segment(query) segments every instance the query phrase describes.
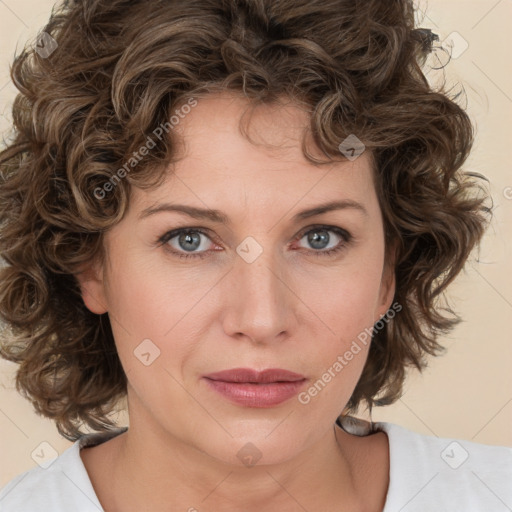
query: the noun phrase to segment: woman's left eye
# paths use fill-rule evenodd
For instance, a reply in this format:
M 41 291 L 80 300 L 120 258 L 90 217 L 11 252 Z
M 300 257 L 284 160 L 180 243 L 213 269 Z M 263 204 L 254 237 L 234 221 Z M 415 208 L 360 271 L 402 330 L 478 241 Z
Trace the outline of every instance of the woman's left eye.
M 308 243 L 314 248 L 323 250 L 312 251 L 314 254 L 320 256 L 328 256 L 337 253 L 346 247 L 352 239 L 352 235 L 345 230 L 334 226 L 317 226 L 312 228 L 310 226 L 303 234 L 300 238 L 300 240 L 306 238 Z M 329 242 L 331 242 L 331 237 L 328 233 L 333 233 L 341 240 L 329 247 Z
M 158 241 L 161 245 L 166 244 L 166 250 L 175 256 L 182 258 L 205 258 L 208 254 L 207 245 L 201 237 L 211 240 L 204 230 L 197 228 L 181 228 L 165 233 Z M 352 235 L 345 230 L 334 226 L 314 226 L 309 227 L 298 236 L 296 240 L 306 239 L 307 243 L 314 248 L 308 252 L 311 252 L 317 256 L 330 256 L 344 249 L 352 239 Z M 334 245 L 328 246 L 332 242 L 330 233 L 334 233 L 336 237 L 342 240 L 334 241 Z M 175 243 L 171 243 L 174 239 Z

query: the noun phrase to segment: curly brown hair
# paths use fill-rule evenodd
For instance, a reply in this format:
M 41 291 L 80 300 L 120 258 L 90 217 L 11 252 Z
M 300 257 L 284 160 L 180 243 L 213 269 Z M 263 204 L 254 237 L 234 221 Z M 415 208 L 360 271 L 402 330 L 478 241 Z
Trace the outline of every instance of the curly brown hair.
M 437 337 L 450 331 L 461 319 L 450 307 L 440 306 L 446 286 L 459 274 L 473 248 L 479 244 L 489 218 L 481 175 L 461 171 L 474 140 L 470 118 L 442 86 L 435 91 L 422 72 L 436 36 L 429 30 L 415 27 L 413 0 L 109 0 L 66 0 L 53 10 L 43 34 L 47 54 L 27 45 L 14 59 L 10 73 L 19 92 L 13 104 L 13 137 L 0 154 L 0 249 L 6 264 L 0 275 L 0 315 L 5 325 L 0 347 L 2 357 L 20 364 L 16 376 L 17 389 L 32 402 L 38 413 L 55 420 L 60 433 L 72 441 L 81 435 L 81 426 L 102 431 L 115 425 L 110 414 L 126 392 L 126 377 L 118 357 L 108 315 L 96 315 L 85 307 L 76 275 L 91 260 L 105 261 L 104 233 L 122 219 L 128 207 L 131 186 L 150 188 L 162 183 L 169 162 L 176 156 L 177 134 L 169 133 L 100 201 L 95 193 L 186 99 L 224 90 L 238 91 L 254 103 L 272 103 L 284 96 L 309 107 L 312 139 L 330 161 L 344 158 L 337 147 L 349 134 L 356 134 L 372 156 L 376 188 L 383 215 L 387 256 L 393 246 L 396 278 L 395 300 L 403 309 L 374 335 L 364 370 L 347 407 L 354 412 L 363 400 L 371 406 L 389 404 L 400 398 L 407 367 L 425 368 L 426 354 L 437 355 L 443 350 Z M 310 161 L 317 161 L 303 144 L 303 152 Z

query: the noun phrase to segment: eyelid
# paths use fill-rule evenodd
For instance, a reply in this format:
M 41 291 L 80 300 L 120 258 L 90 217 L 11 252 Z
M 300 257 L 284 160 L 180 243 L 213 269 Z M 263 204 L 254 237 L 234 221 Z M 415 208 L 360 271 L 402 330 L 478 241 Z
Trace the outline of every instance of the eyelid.
M 166 232 L 158 238 L 158 242 L 162 242 L 167 241 L 184 231 L 192 231 L 201 233 L 210 238 L 214 242 L 218 244 L 219 242 L 211 229 L 198 226 L 188 226 L 179 227 L 172 229 Z M 341 236 L 343 235 L 348 241 L 354 238 L 352 234 L 345 229 L 338 226 L 322 224 L 314 224 L 303 227 L 294 238 L 293 240 L 300 240 L 305 234 L 314 229 L 323 229 L 335 232 Z
M 197 226 L 185 226 L 172 229 L 166 232 L 158 238 L 157 242 L 164 244 L 173 238 L 177 236 L 183 232 L 190 231 L 196 232 L 204 235 L 208 237 L 211 241 L 216 243 L 219 245 L 215 235 L 213 235 L 211 230 L 207 228 Z
M 300 239 L 307 233 L 315 229 L 321 230 L 322 229 L 328 231 L 332 231 L 341 236 L 342 236 L 348 240 L 354 239 L 353 238 L 352 234 L 345 229 L 338 226 L 323 224 L 315 224 L 304 227 L 299 233 L 295 239 Z
M 294 238 L 292 243 L 299 241 L 309 232 L 316 229 L 319 230 L 331 231 L 342 239 L 335 247 L 324 250 L 318 250 L 303 248 L 303 250 L 315 256 L 324 257 L 328 257 L 341 251 L 354 241 L 354 236 L 345 229 L 338 226 L 322 224 L 314 224 L 303 227 L 300 231 Z M 215 235 L 212 236 L 212 231 L 207 228 L 191 226 L 184 226 L 172 229 L 163 234 L 157 241 L 161 245 L 165 246 L 169 241 L 184 232 L 190 231 L 201 234 L 210 239 L 210 241 L 218 246 L 222 245 L 216 239 Z M 196 252 L 189 252 L 177 250 L 173 248 L 165 247 L 166 251 L 179 258 L 204 258 L 210 255 L 211 252 L 219 252 L 218 250 L 212 249 Z

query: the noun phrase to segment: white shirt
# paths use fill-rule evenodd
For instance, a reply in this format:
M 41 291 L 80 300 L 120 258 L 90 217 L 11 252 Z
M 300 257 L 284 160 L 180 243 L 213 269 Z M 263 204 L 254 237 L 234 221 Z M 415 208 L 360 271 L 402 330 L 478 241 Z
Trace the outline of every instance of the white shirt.
M 390 463 L 390 478 L 384 512 L 512 512 L 512 447 L 492 446 L 461 440 L 422 435 L 395 424 L 384 422 L 375 422 L 374 429 L 386 431 L 389 441 Z M 119 429 L 109 434 L 95 434 L 84 436 L 66 450 L 45 469 L 36 467 L 16 477 L 0 491 L 0 512 L 104 512 L 94 490 L 79 453 L 81 447 L 99 444 L 126 430 Z

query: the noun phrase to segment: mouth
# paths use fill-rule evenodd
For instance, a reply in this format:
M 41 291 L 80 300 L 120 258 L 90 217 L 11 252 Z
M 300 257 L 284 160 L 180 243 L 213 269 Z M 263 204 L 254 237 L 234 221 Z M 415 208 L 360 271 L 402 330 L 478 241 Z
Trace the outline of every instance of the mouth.
M 275 382 L 295 382 L 305 379 L 305 376 L 288 370 L 276 368 L 272 368 L 261 371 L 259 371 L 249 368 L 232 368 L 234 369 L 224 370 L 203 376 L 212 380 L 228 382 L 245 383 L 252 383 L 263 384 Z
M 297 394 L 307 380 L 303 375 L 283 369 L 268 369 L 260 372 L 247 368 L 236 368 L 206 375 L 203 377 L 211 389 L 215 391 L 233 403 L 247 407 L 256 407 L 260 408 L 276 406 L 288 400 Z

